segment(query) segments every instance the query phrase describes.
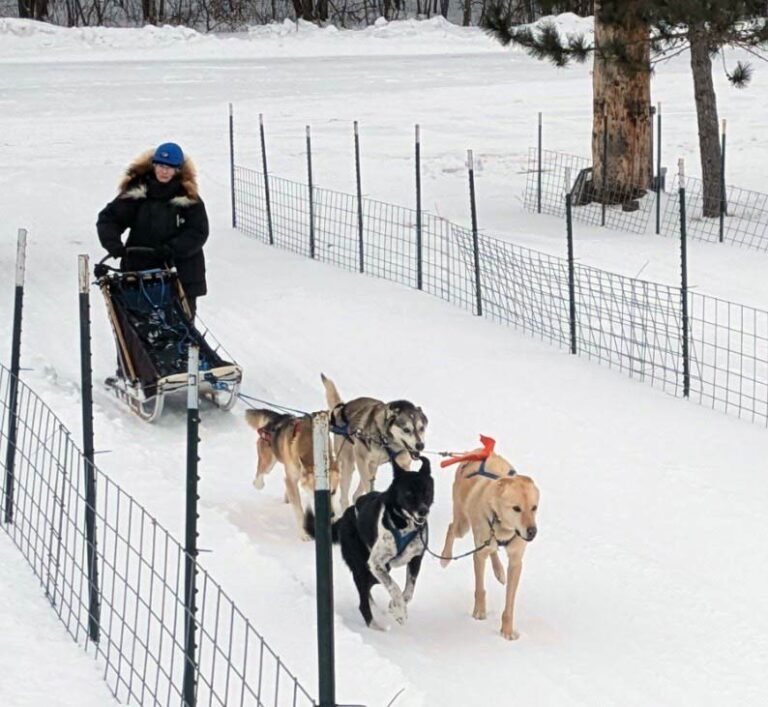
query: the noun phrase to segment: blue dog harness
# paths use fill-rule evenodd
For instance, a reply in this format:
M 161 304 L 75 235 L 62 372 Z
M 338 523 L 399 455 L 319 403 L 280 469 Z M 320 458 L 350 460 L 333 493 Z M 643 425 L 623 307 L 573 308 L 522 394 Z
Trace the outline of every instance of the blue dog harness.
M 486 463 L 485 458 L 481 463 L 480 467 L 474 472 L 469 474 L 464 478 L 470 478 L 474 476 L 481 476 L 495 480 L 501 478 L 500 476 L 491 472 L 487 471 L 485 467 Z M 506 476 L 510 477 L 515 475 L 516 471 L 514 469 L 510 469 Z

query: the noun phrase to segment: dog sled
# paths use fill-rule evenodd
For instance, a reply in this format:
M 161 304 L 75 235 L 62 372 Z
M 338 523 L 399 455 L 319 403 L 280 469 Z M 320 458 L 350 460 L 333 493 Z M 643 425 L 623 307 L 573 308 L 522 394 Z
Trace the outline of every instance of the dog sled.
M 93 268 L 96 281 L 103 295 L 116 343 L 118 368 L 116 374 L 105 381 L 106 386 L 135 413 L 145 421 L 152 422 L 161 415 L 166 396 L 188 388 L 188 349 L 191 344 L 199 346 L 199 392 L 223 410 L 230 410 L 237 400 L 243 371 L 236 363 L 221 358 L 222 347 L 216 341 L 211 347 L 205 337 L 213 338 L 210 332 L 201 333 L 193 322 L 184 292 L 175 269 L 157 269 L 132 272 L 122 272 L 104 263 L 108 256 Z

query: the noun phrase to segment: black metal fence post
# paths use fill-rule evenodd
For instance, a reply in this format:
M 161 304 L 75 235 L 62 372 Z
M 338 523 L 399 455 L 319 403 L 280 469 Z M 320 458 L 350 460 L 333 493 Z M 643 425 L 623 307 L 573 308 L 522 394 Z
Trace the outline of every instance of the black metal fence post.
M 606 214 L 608 194 L 608 118 L 606 113 L 603 117 L 603 143 L 602 166 L 602 178 L 601 213 L 601 225 L 606 226 Z
M 538 150 L 537 154 L 538 158 L 537 171 L 537 213 L 542 213 L 542 175 L 543 143 L 543 116 L 542 112 L 538 112 Z
M 690 391 L 690 367 L 689 344 L 688 292 L 687 255 L 687 232 L 685 188 L 684 160 L 679 159 L 679 176 L 680 232 L 681 264 L 681 302 L 682 336 L 683 378 L 683 391 L 684 397 L 689 397 Z
M 575 280 L 575 271 L 573 237 L 572 196 L 570 178 L 570 169 L 566 169 L 566 193 L 565 197 L 567 232 L 567 253 L 568 263 L 569 309 L 570 341 L 570 350 L 572 354 L 577 354 L 576 323 Z
M 307 154 L 308 176 L 309 204 L 309 219 L 310 217 L 309 232 L 310 257 L 315 259 L 315 237 L 314 214 L 313 184 L 311 150 L 311 143 L 310 126 L 306 125 L 306 146 Z
M 475 279 L 476 301 L 476 312 L 477 316 L 482 316 L 482 299 L 480 275 L 480 263 L 479 242 L 474 175 L 473 156 L 472 150 L 468 150 L 468 163 L 472 230 Z
M 234 148 L 234 128 L 233 107 L 232 103 L 229 103 L 229 145 L 230 167 L 231 204 L 231 212 L 232 228 L 236 228 L 237 223 L 236 212 L 235 179 Z
M 657 110 L 657 160 L 656 193 L 656 234 L 660 234 L 661 230 L 661 204 L 662 182 L 662 104 L 659 102 Z
M 8 401 L 8 412 L 9 410 L 6 456 L 5 466 L 6 470 L 4 489 L 4 518 L 6 524 L 13 522 L 14 506 L 14 480 L 18 418 L 18 379 L 20 372 L 20 359 L 22 316 L 25 272 L 27 230 L 19 229 L 17 235 L 17 249 L 15 279 L 14 317 L 13 321 L 11 363 L 11 374 L 9 382 Z
M 269 244 L 274 246 L 274 239 L 269 182 L 265 136 L 265 132 L 263 120 L 263 114 L 259 114 L 260 138 L 265 191 L 265 198 L 268 232 Z
M 315 465 L 315 521 L 317 628 L 319 693 L 319 707 L 336 707 L 335 694 L 335 660 L 332 550 L 328 443 L 329 439 L 329 423 L 327 411 L 313 414 L 312 424 L 313 444 L 313 454 Z
M 423 290 L 423 258 L 422 225 L 422 196 L 421 192 L 420 127 L 417 123 L 415 127 L 415 167 L 416 189 L 416 228 L 417 272 L 417 289 Z
M 359 272 L 364 273 L 364 237 L 363 214 L 362 196 L 361 175 L 361 167 L 359 137 L 358 125 L 358 121 L 354 121 L 354 138 L 355 154 L 356 176 L 357 204 L 359 255 Z
M 197 550 L 198 492 L 198 442 L 199 411 L 198 406 L 199 370 L 199 348 L 190 344 L 188 351 L 187 443 L 185 549 L 185 659 L 183 677 L 183 707 L 196 707 L 196 686 L 198 669 L 196 654 L 196 633 L 197 607 L 196 600 Z
M 96 521 L 96 489 L 94 463 L 94 440 L 92 384 L 91 335 L 89 291 L 89 259 L 87 255 L 79 255 L 79 304 L 80 326 L 82 418 L 83 436 L 83 456 L 85 491 L 85 517 L 87 566 L 89 589 L 89 636 L 91 641 L 98 643 L 100 636 L 100 603 L 97 548 Z
M 722 124 L 721 169 L 720 192 L 719 227 L 719 242 L 722 243 L 724 239 L 725 216 L 727 212 L 726 181 L 725 175 L 726 161 L 726 131 L 727 121 L 723 118 Z

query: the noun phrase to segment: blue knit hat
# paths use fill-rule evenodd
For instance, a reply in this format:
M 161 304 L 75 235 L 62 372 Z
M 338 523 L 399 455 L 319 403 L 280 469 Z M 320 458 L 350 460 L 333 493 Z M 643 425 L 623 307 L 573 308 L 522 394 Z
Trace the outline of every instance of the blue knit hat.
M 158 146 L 151 161 L 155 164 L 162 164 L 177 168 L 181 167 L 184 161 L 184 157 L 183 152 L 179 145 L 172 143 L 165 143 Z

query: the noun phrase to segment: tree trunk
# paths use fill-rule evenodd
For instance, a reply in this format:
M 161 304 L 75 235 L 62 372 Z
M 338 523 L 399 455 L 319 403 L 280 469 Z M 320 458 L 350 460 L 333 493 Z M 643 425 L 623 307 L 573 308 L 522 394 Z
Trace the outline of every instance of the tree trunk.
M 464 0 L 462 22 L 462 26 L 469 26 L 471 22 L 471 14 L 472 10 L 471 5 L 471 0 Z
M 691 65 L 693 77 L 698 124 L 700 155 L 703 183 L 703 217 L 718 217 L 720 212 L 721 188 L 721 149 L 716 98 L 713 82 L 710 49 L 705 28 L 701 26 L 693 26 L 690 31 Z
M 650 187 L 652 175 L 651 144 L 650 46 L 648 25 L 628 12 L 621 26 L 605 24 L 599 20 L 600 1 L 595 1 L 595 52 L 593 78 L 593 122 L 592 145 L 593 171 L 593 197 L 607 203 L 621 203 L 638 197 Z M 613 40 L 620 40 L 625 46 L 631 65 L 620 63 L 600 51 L 601 46 L 609 46 Z M 604 164 L 604 146 L 607 141 L 607 154 Z

